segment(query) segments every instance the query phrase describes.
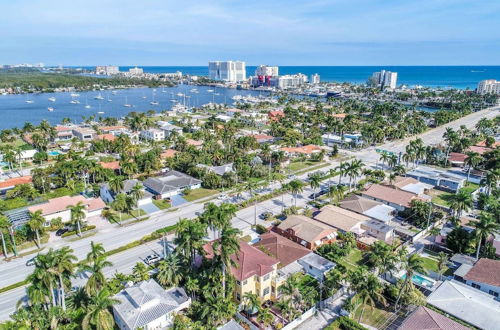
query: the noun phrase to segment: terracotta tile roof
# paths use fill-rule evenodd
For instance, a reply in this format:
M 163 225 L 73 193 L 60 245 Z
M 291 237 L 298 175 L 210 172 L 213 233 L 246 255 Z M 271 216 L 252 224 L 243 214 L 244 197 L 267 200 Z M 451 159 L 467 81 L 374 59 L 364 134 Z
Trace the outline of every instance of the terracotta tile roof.
M 487 147 L 486 142 L 486 140 L 482 140 L 484 141 L 481 141 L 477 143 L 476 142 L 476 146 L 483 147 Z M 496 147 L 500 146 L 500 141 L 496 141 L 492 144 L 492 148 L 496 148 Z
M 82 195 L 78 195 L 76 196 L 66 196 L 50 199 L 45 203 L 29 207 L 28 210 L 29 212 L 33 213 L 39 210 L 41 210 L 44 216 L 52 214 L 66 210 L 68 206 L 76 205 L 79 201 L 85 204 L 86 200 Z
M 260 241 L 253 246 L 258 247 L 256 248 L 262 247 L 264 252 L 270 254 L 274 257 L 280 262 L 280 266 L 283 267 L 297 260 L 312 252 L 303 246 L 292 241 L 282 236 L 272 232 L 269 232 L 264 234 L 260 235 Z
M 97 198 L 95 198 L 87 199 L 86 203 L 88 206 L 88 211 L 94 211 L 98 210 L 103 209 L 106 205 L 103 200 L 99 197 Z
M 365 221 L 371 220 L 366 216 L 335 206 L 331 205 L 327 205 L 322 207 L 320 211 L 314 218 L 319 221 L 342 231 L 347 232 L 351 231 L 355 227 Z
M 166 150 L 160 154 L 160 158 L 164 159 L 165 158 L 171 158 L 175 156 L 175 155 L 178 151 L 172 149 L 168 149 Z
M 236 280 L 243 281 L 251 277 L 256 275 L 260 277 L 273 271 L 273 267 L 280 262 L 276 259 L 269 256 L 255 247 L 251 246 L 245 242 L 240 241 L 240 249 L 238 255 L 231 256 L 231 259 L 237 263 L 237 267 L 232 267 L 231 271 Z M 214 254 L 212 244 L 214 243 L 212 242 L 205 245 L 204 248 L 207 258 L 213 258 Z
M 307 146 L 295 147 L 285 147 L 281 148 L 281 150 L 289 153 L 294 153 L 311 154 L 315 152 L 320 152 L 321 150 L 321 148 L 315 145 L 305 145 Z
M 467 155 L 462 153 L 451 152 L 448 158 L 450 162 L 456 162 L 463 163 L 467 157 Z
M 341 119 L 345 118 L 347 115 L 348 114 L 343 113 L 339 113 L 337 114 L 332 114 L 332 118 L 333 117 Z
M 303 215 L 291 215 L 277 226 L 281 231 L 293 230 L 295 236 L 307 242 L 311 243 L 315 241 L 320 240 L 337 231 L 335 229 L 323 223 L 305 216 Z
M 186 142 L 189 145 L 195 146 L 199 146 L 203 145 L 203 141 L 200 141 L 191 139 L 187 139 Z
M 110 141 L 112 141 L 116 140 L 116 136 L 115 136 L 111 134 L 100 134 L 102 135 L 98 135 L 97 138 L 98 139 Z
M 410 184 L 417 184 L 420 182 L 414 178 L 410 177 L 408 177 L 396 176 L 395 180 L 393 181 L 392 186 L 399 188 L 405 187 L 406 186 Z
M 56 127 L 55 125 L 55 129 L 58 133 L 59 132 L 71 131 L 73 128 L 74 127 L 66 126 L 57 125 Z
M 416 199 L 418 196 L 412 193 L 397 189 L 390 188 L 390 187 L 378 184 L 373 184 L 361 193 L 364 195 L 405 207 L 410 207 L 411 200 Z
M 120 163 L 119 161 L 114 161 L 110 162 L 101 162 L 97 163 L 100 164 L 103 168 L 107 169 L 118 170 L 121 168 Z
M 20 177 L 8 179 L 2 182 L 0 182 L 0 189 L 3 189 L 11 187 L 18 185 L 31 183 L 32 181 L 32 176 L 22 176 L 24 177 Z
M 478 146 L 472 146 L 468 148 L 467 151 L 475 152 L 481 154 L 481 155 L 492 150 L 491 148 Z
M 482 258 L 476 262 L 463 278 L 467 280 L 488 284 L 494 286 L 500 287 L 500 260 L 496 260 L 490 259 Z
M 420 306 L 402 323 L 398 330 L 465 330 L 470 328 L 464 326 L 453 320 L 445 316 L 425 307 Z
M 253 134 L 248 136 L 255 138 L 257 140 L 270 140 L 274 139 L 274 137 L 269 135 L 263 134 Z
M 108 126 L 100 127 L 100 130 L 105 131 L 110 131 L 126 129 L 126 127 L 121 125 L 117 125 L 115 126 Z
M 273 121 L 277 121 L 281 118 L 285 117 L 285 115 L 283 111 L 279 110 L 272 110 L 274 111 L 269 111 L 268 114 L 269 119 Z

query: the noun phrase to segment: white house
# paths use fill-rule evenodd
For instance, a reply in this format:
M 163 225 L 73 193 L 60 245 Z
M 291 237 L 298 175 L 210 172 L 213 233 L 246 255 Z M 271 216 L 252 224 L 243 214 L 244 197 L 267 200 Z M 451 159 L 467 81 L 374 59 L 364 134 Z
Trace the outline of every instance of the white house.
M 193 189 L 200 188 L 202 181 L 180 172 L 176 171 L 169 171 L 164 176 L 151 178 L 146 179 L 143 183 L 147 190 L 156 196 L 161 196 L 162 199 L 180 194 L 183 190 L 188 189 Z
M 482 258 L 473 265 L 463 263 L 454 273 L 454 279 L 491 295 L 498 299 L 500 295 L 500 261 L 491 259 Z
M 141 187 L 141 191 L 143 192 L 143 197 L 137 201 L 138 206 L 142 206 L 146 204 L 151 203 L 152 195 L 150 192 L 145 190 L 141 182 L 135 179 L 125 180 L 123 189 L 119 192 L 122 193 L 129 194 L 137 183 L 139 183 Z M 116 194 L 112 191 L 107 183 L 100 186 L 100 196 L 104 202 L 108 203 L 108 204 L 113 202 Z
M 161 141 L 165 140 L 165 131 L 160 129 L 153 128 L 149 128 L 151 129 L 144 130 L 140 132 L 140 136 L 144 139 L 151 141 Z
M 113 297 L 121 303 L 113 304 L 113 313 L 115 321 L 119 329 L 126 330 L 145 329 L 143 330 L 162 329 L 172 326 L 173 320 L 173 315 L 178 312 L 189 307 L 191 303 L 191 300 L 182 288 L 176 287 L 166 290 L 164 290 L 155 280 L 151 279 L 126 288 Z

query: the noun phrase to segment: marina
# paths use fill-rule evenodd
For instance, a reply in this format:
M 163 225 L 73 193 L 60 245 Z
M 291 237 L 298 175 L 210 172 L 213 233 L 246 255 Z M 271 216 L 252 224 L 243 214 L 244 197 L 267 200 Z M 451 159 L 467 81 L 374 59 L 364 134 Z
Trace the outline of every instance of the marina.
M 225 103 L 230 105 L 240 102 L 244 99 L 255 100 L 260 96 L 269 95 L 264 92 L 219 88 L 203 86 L 179 85 L 174 87 L 158 89 L 155 93 L 153 88 L 132 88 L 128 89 L 64 93 L 44 93 L 24 95 L 0 95 L 0 115 L 4 119 L 0 123 L 0 129 L 5 129 L 23 126 L 26 121 L 37 125 L 45 118 L 53 125 L 59 123 L 64 117 L 76 122 L 81 122 L 83 117 L 95 116 L 112 117 L 122 117 L 132 111 L 143 112 L 154 110 L 158 112 L 173 110 L 183 110 L 211 103 Z

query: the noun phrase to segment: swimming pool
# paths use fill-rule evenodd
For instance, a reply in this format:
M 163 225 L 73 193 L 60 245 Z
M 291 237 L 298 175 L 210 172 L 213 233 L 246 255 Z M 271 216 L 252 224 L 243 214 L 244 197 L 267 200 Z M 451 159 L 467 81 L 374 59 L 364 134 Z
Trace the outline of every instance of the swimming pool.
M 57 156 L 61 154 L 61 152 L 56 150 L 52 150 L 54 151 L 49 151 L 48 154 L 50 156 Z
M 430 288 L 435 284 L 435 282 L 418 274 L 416 274 L 412 276 L 412 282 L 420 286 Z M 402 274 L 404 275 L 400 278 L 404 280 L 406 278 L 406 274 Z

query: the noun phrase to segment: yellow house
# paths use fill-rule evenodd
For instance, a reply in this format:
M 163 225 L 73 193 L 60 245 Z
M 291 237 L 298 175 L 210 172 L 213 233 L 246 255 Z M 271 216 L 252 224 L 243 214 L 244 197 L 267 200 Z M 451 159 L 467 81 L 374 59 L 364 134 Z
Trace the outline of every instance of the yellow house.
M 235 294 L 234 298 L 240 303 L 245 294 L 249 292 L 256 294 L 264 301 L 270 299 L 276 298 L 277 292 L 276 282 L 274 282 L 277 277 L 278 260 L 266 254 L 260 250 L 244 242 L 240 242 L 240 250 L 237 256 L 232 256 L 232 259 L 237 263 L 237 267 L 232 267 L 231 271 L 236 280 Z M 211 245 L 205 245 L 208 259 L 213 255 L 213 251 Z

